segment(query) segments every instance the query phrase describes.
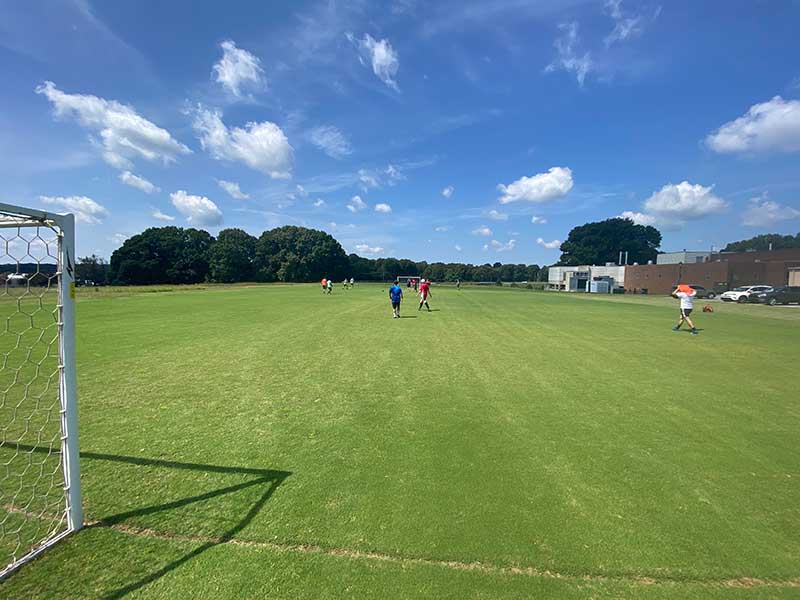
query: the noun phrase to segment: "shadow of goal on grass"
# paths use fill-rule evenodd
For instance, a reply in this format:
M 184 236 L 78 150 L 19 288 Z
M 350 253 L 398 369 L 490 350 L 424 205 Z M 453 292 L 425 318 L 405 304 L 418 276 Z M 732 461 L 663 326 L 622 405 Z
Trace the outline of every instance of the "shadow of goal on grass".
M 277 488 L 291 473 L 286 471 L 240 467 L 229 467 L 216 465 L 192 463 L 90 452 L 81 452 L 80 457 L 85 459 L 117 462 L 137 466 L 145 466 L 229 474 L 252 475 L 254 479 L 172 501 L 138 508 L 105 517 L 87 526 L 93 528 L 112 527 L 121 525 L 130 518 L 177 509 L 182 507 L 246 489 L 263 486 L 264 490 L 242 518 L 231 527 L 218 536 L 211 539 L 206 538 L 198 547 L 149 574 L 110 592 L 103 596 L 109 600 L 119 599 L 153 582 L 214 547 L 232 541 L 237 534 L 250 524 L 274 493 Z M 16 443 L 18 450 L 37 452 L 50 452 L 47 448 Z

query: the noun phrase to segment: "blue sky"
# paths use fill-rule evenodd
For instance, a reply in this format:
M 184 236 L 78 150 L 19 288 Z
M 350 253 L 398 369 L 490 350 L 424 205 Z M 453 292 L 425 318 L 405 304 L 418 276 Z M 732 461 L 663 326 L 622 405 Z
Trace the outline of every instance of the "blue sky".
M 78 252 L 108 256 L 127 237 L 153 225 L 194 225 L 215 233 L 225 227 L 241 227 L 255 235 L 274 226 L 293 224 L 325 229 L 351 253 L 435 261 L 552 263 L 559 258 L 557 246 L 573 226 L 623 214 L 661 229 L 664 250 L 702 249 L 765 232 L 795 233 L 800 223 L 800 1 L 635 2 L 631 0 L 531 0 L 348 2 L 121 2 L 0 0 L 0 170 L 2 202 L 78 213 Z

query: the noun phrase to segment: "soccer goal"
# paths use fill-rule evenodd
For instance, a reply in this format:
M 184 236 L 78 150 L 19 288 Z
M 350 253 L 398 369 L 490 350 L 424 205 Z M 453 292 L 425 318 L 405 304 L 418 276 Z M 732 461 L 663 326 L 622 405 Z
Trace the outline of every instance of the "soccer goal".
M 59 215 L 0 203 L 0 580 L 59 540 L 82 527 L 77 425 L 74 310 L 74 215 Z
M 410 281 L 416 280 L 418 283 L 420 280 L 420 276 L 397 276 L 396 279 L 398 281 L 401 286 L 405 286 Z

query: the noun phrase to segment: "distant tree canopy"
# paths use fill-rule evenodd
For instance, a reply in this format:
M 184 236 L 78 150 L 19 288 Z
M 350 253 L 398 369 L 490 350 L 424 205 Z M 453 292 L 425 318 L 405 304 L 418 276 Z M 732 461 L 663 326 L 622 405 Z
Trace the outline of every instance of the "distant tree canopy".
M 729 243 L 722 251 L 727 252 L 764 251 L 770 249 L 770 244 L 772 244 L 772 249 L 776 250 L 783 249 L 800 248 L 800 231 L 796 236 L 775 234 L 765 234 L 756 236 L 745 240 Z
M 126 240 L 111 256 L 109 278 L 112 283 L 141 285 L 163 283 L 186 284 L 204 282 L 209 274 L 210 250 L 214 239 L 208 232 L 191 228 L 170 227 L 151 228 Z
M 361 280 L 389 280 L 401 275 L 425 277 L 434 281 L 497 282 L 546 281 L 548 270 L 537 265 L 489 263 L 482 265 L 417 262 L 407 259 L 383 258 L 370 259 L 353 254 L 347 255 L 338 241 L 325 232 L 301 227 L 288 226 L 266 231 L 257 239 L 241 229 L 226 229 L 221 231 L 216 239 L 205 231 L 171 226 L 149 229 L 128 239 L 112 255 L 109 266 L 96 256 L 79 259 L 79 278 L 122 285 L 197 283 L 207 281 L 230 283 L 245 281 L 309 282 L 328 277 L 339 280 L 349 276 Z M 100 277 L 100 270 L 107 270 L 107 277 Z
M 634 224 L 630 219 L 613 218 L 598 222 L 588 223 L 574 228 L 570 231 L 567 239 L 560 247 L 562 254 L 558 264 L 570 266 L 581 265 L 602 265 L 608 262 L 617 262 L 620 251 L 627 251 L 629 262 L 645 263 L 656 258 L 662 238 L 661 233 L 654 227 Z
M 81 282 L 86 281 L 90 281 L 96 284 L 102 284 L 106 282 L 108 277 L 109 265 L 105 259 L 92 254 L 91 256 L 83 257 L 79 257 L 76 262 L 75 272 L 76 271 L 75 279 Z

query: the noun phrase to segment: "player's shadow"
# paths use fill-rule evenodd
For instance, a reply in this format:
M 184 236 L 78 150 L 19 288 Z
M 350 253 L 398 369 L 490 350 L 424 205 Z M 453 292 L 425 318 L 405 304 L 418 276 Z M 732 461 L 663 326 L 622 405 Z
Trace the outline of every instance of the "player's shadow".
M 94 528 L 112 527 L 120 524 L 131 518 L 174 509 L 257 486 L 263 486 L 264 490 L 242 518 L 220 535 L 209 538 L 196 548 L 147 575 L 107 593 L 103 597 L 110 600 L 121 598 L 155 581 L 215 546 L 229 542 L 253 520 L 273 494 L 277 488 L 292 472 L 283 471 L 191 463 L 89 452 L 81 452 L 80 456 L 84 459 L 110 461 L 138 466 L 201 471 L 208 473 L 216 473 L 253 475 L 254 478 L 244 482 L 172 501 L 138 508 L 105 517 L 87 527 Z M 17 450 L 48 453 L 52 452 L 50 448 L 16 443 Z
M 417 318 L 417 315 L 401 315 L 400 318 L 403 319 L 410 319 Z

